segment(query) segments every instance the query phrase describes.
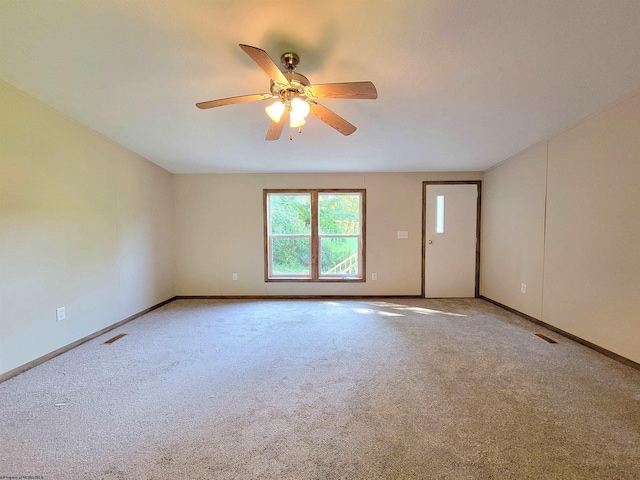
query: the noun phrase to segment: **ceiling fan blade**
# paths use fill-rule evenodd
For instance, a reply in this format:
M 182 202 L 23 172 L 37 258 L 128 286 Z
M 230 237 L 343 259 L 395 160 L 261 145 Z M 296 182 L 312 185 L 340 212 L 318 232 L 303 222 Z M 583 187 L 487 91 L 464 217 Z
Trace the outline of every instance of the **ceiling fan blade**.
M 308 89 L 312 97 L 317 98 L 331 98 L 354 99 L 377 99 L 377 91 L 373 83 L 369 81 L 364 82 L 357 82 L 335 83 L 313 85 Z
M 272 121 L 269 127 L 265 140 L 270 141 L 279 139 L 283 130 L 284 126 L 289 120 L 289 111 L 285 110 L 279 122 Z
M 197 103 L 196 102 L 196 106 L 201 109 L 206 109 L 228 105 L 269 99 L 269 98 L 273 98 L 271 94 L 264 94 L 253 94 L 240 96 L 221 99 Z
M 289 85 L 289 82 L 278 67 L 264 50 L 247 45 L 241 44 L 239 46 L 253 59 L 255 63 L 263 69 L 270 79 L 280 84 Z
M 344 135 L 347 136 L 355 132 L 357 128 L 335 113 L 327 108 L 314 102 L 310 102 L 310 113 L 312 114 L 324 122 Z

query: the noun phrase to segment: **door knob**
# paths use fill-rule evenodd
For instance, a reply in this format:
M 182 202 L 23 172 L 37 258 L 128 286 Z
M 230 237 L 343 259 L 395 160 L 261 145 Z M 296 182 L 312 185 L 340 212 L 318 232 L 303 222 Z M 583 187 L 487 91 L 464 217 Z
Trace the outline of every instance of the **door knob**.
M 428 240 L 428 244 L 432 244 L 433 243 L 432 240 Z

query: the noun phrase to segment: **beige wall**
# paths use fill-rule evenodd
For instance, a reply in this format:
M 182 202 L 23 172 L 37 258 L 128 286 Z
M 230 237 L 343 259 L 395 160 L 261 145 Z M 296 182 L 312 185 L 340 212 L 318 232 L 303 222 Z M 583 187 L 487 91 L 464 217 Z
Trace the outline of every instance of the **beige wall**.
M 176 175 L 177 249 L 177 295 L 417 295 L 421 294 L 422 222 L 422 182 L 426 180 L 476 180 L 482 178 L 480 173 L 449 174 L 400 173 L 368 173 L 364 174 L 304 174 Z M 367 283 L 264 283 L 263 192 L 264 188 L 366 188 L 367 216 L 366 257 Z M 409 231 L 409 240 L 397 240 L 397 230 Z M 378 281 L 371 281 L 371 275 L 374 271 L 378 276 Z M 232 281 L 232 273 L 238 273 L 238 281 Z
M 422 182 L 426 180 L 483 180 L 482 294 L 640 363 L 640 248 L 640 94 L 630 98 L 484 173 L 422 173 L 173 175 L 0 82 L 0 375 L 175 295 L 418 295 L 421 291 Z M 365 188 L 367 192 L 367 282 L 352 284 L 264 283 L 263 188 Z M 67 319 L 57 323 L 54 310 L 61 305 L 67 308 Z M 408 230 L 409 240 L 397 240 L 396 231 Z M 520 284 L 527 283 L 527 294 L 520 293 Z M 378 281 L 369 280 L 375 271 Z
M 485 173 L 483 207 L 482 294 L 634 361 L 640 361 L 640 95 L 637 94 Z M 518 295 L 520 272 L 532 272 L 536 290 Z M 542 198 L 546 198 L 546 224 L 542 208 Z M 542 183 L 545 161 L 547 165 L 547 181 Z M 540 244 L 540 234 L 544 232 L 544 249 Z M 541 278 L 543 289 L 538 291 Z
M 173 236 L 174 214 L 173 181 L 171 174 L 82 126 L 69 120 L 6 84 L 0 84 L 0 374 L 7 372 L 151 306 L 174 296 L 175 268 Z M 66 307 L 66 320 L 57 323 L 55 313 L 60 306 Z
M 542 313 L 542 302 L 546 169 L 546 144 L 542 143 L 532 148 L 515 158 L 484 173 L 482 204 L 481 281 L 481 294 L 540 320 Z M 520 293 L 523 282 L 526 286 L 526 294 Z
M 547 322 L 640 363 L 640 93 L 549 141 L 549 164 L 548 168 L 546 242 L 544 268 L 544 287 L 543 318 Z

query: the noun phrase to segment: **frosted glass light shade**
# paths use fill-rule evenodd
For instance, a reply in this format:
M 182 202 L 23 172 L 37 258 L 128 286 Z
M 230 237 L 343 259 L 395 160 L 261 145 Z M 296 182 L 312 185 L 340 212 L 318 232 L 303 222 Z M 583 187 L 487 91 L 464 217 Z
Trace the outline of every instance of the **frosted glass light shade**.
M 298 119 L 294 119 L 294 117 L 292 116 L 290 116 L 290 126 L 291 128 L 295 128 L 303 126 L 305 123 L 306 125 L 306 121 L 304 118 Z
M 294 98 L 291 103 L 290 124 L 290 128 L 300 127 L 306 123 L 305 118 L 309 113 L 310 109 L 310 105 L 305 101 L 299 98 Z
M 285 105 L 279 100 L 270 105 L 266 107 L 265 110 L 270 119 L 275 122 L 279 122 L 285 110 Z
M 310 105 L 305 101 L 299 98 L 294 98 L 291 103 L 292 113 L 295 117 L 300 118 L 305 118 L 309 113 L 310 109 Z

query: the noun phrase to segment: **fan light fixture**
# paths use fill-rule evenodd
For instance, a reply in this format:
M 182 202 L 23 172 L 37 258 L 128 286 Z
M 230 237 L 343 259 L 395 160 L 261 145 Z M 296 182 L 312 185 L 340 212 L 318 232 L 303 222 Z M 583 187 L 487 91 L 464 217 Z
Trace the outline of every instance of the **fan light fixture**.
M 305 117 L 311 114 L 343 135 L 348 136 L 356 131 L 356 127 L 332 111 L 316 102 L 317 99 L 329 98 L 344 99 L 377 99 L 376 88 L 371 81 L 357 82 L 331 83 L 312 85 L 308 78 L 295 71 L 299 61 L 298 55 L 292 52 L 284 53 L 280 59 L 284 70 L 280 69 L 264 50 L 240 43 L 240 47 L 270 78 L 270 88 L 268 92 L 225 98 L 197 103 L 196 106 L 201 109 L 206 109 L 247 102 L 267 100 L 273 103 L 265 109 L 271 121 L 264 140 L 271 141 L 280 139 L 285 124 L 288 120 L 291 128 L 297 128 L 301 131 L 300 127 L 306 123 Z
M 288 104 L 286 105 L 280 100 L 278 100 L 271 105 L 265 108 L 266 113 L 272 121 L 279 123 L 282 116 L 287 108 L 290 110 L 290 128 L 298 128 L 306 123 L 305 119 L 308 115 L 310 111 L 310 105 L 305 101 L 297 97 Z
M 285 110 L 285 106 L 282 101 L 278 100 L 271 105 L 266 107 L 265 110 L 270 119 L 275 122 L 279 122 Z

